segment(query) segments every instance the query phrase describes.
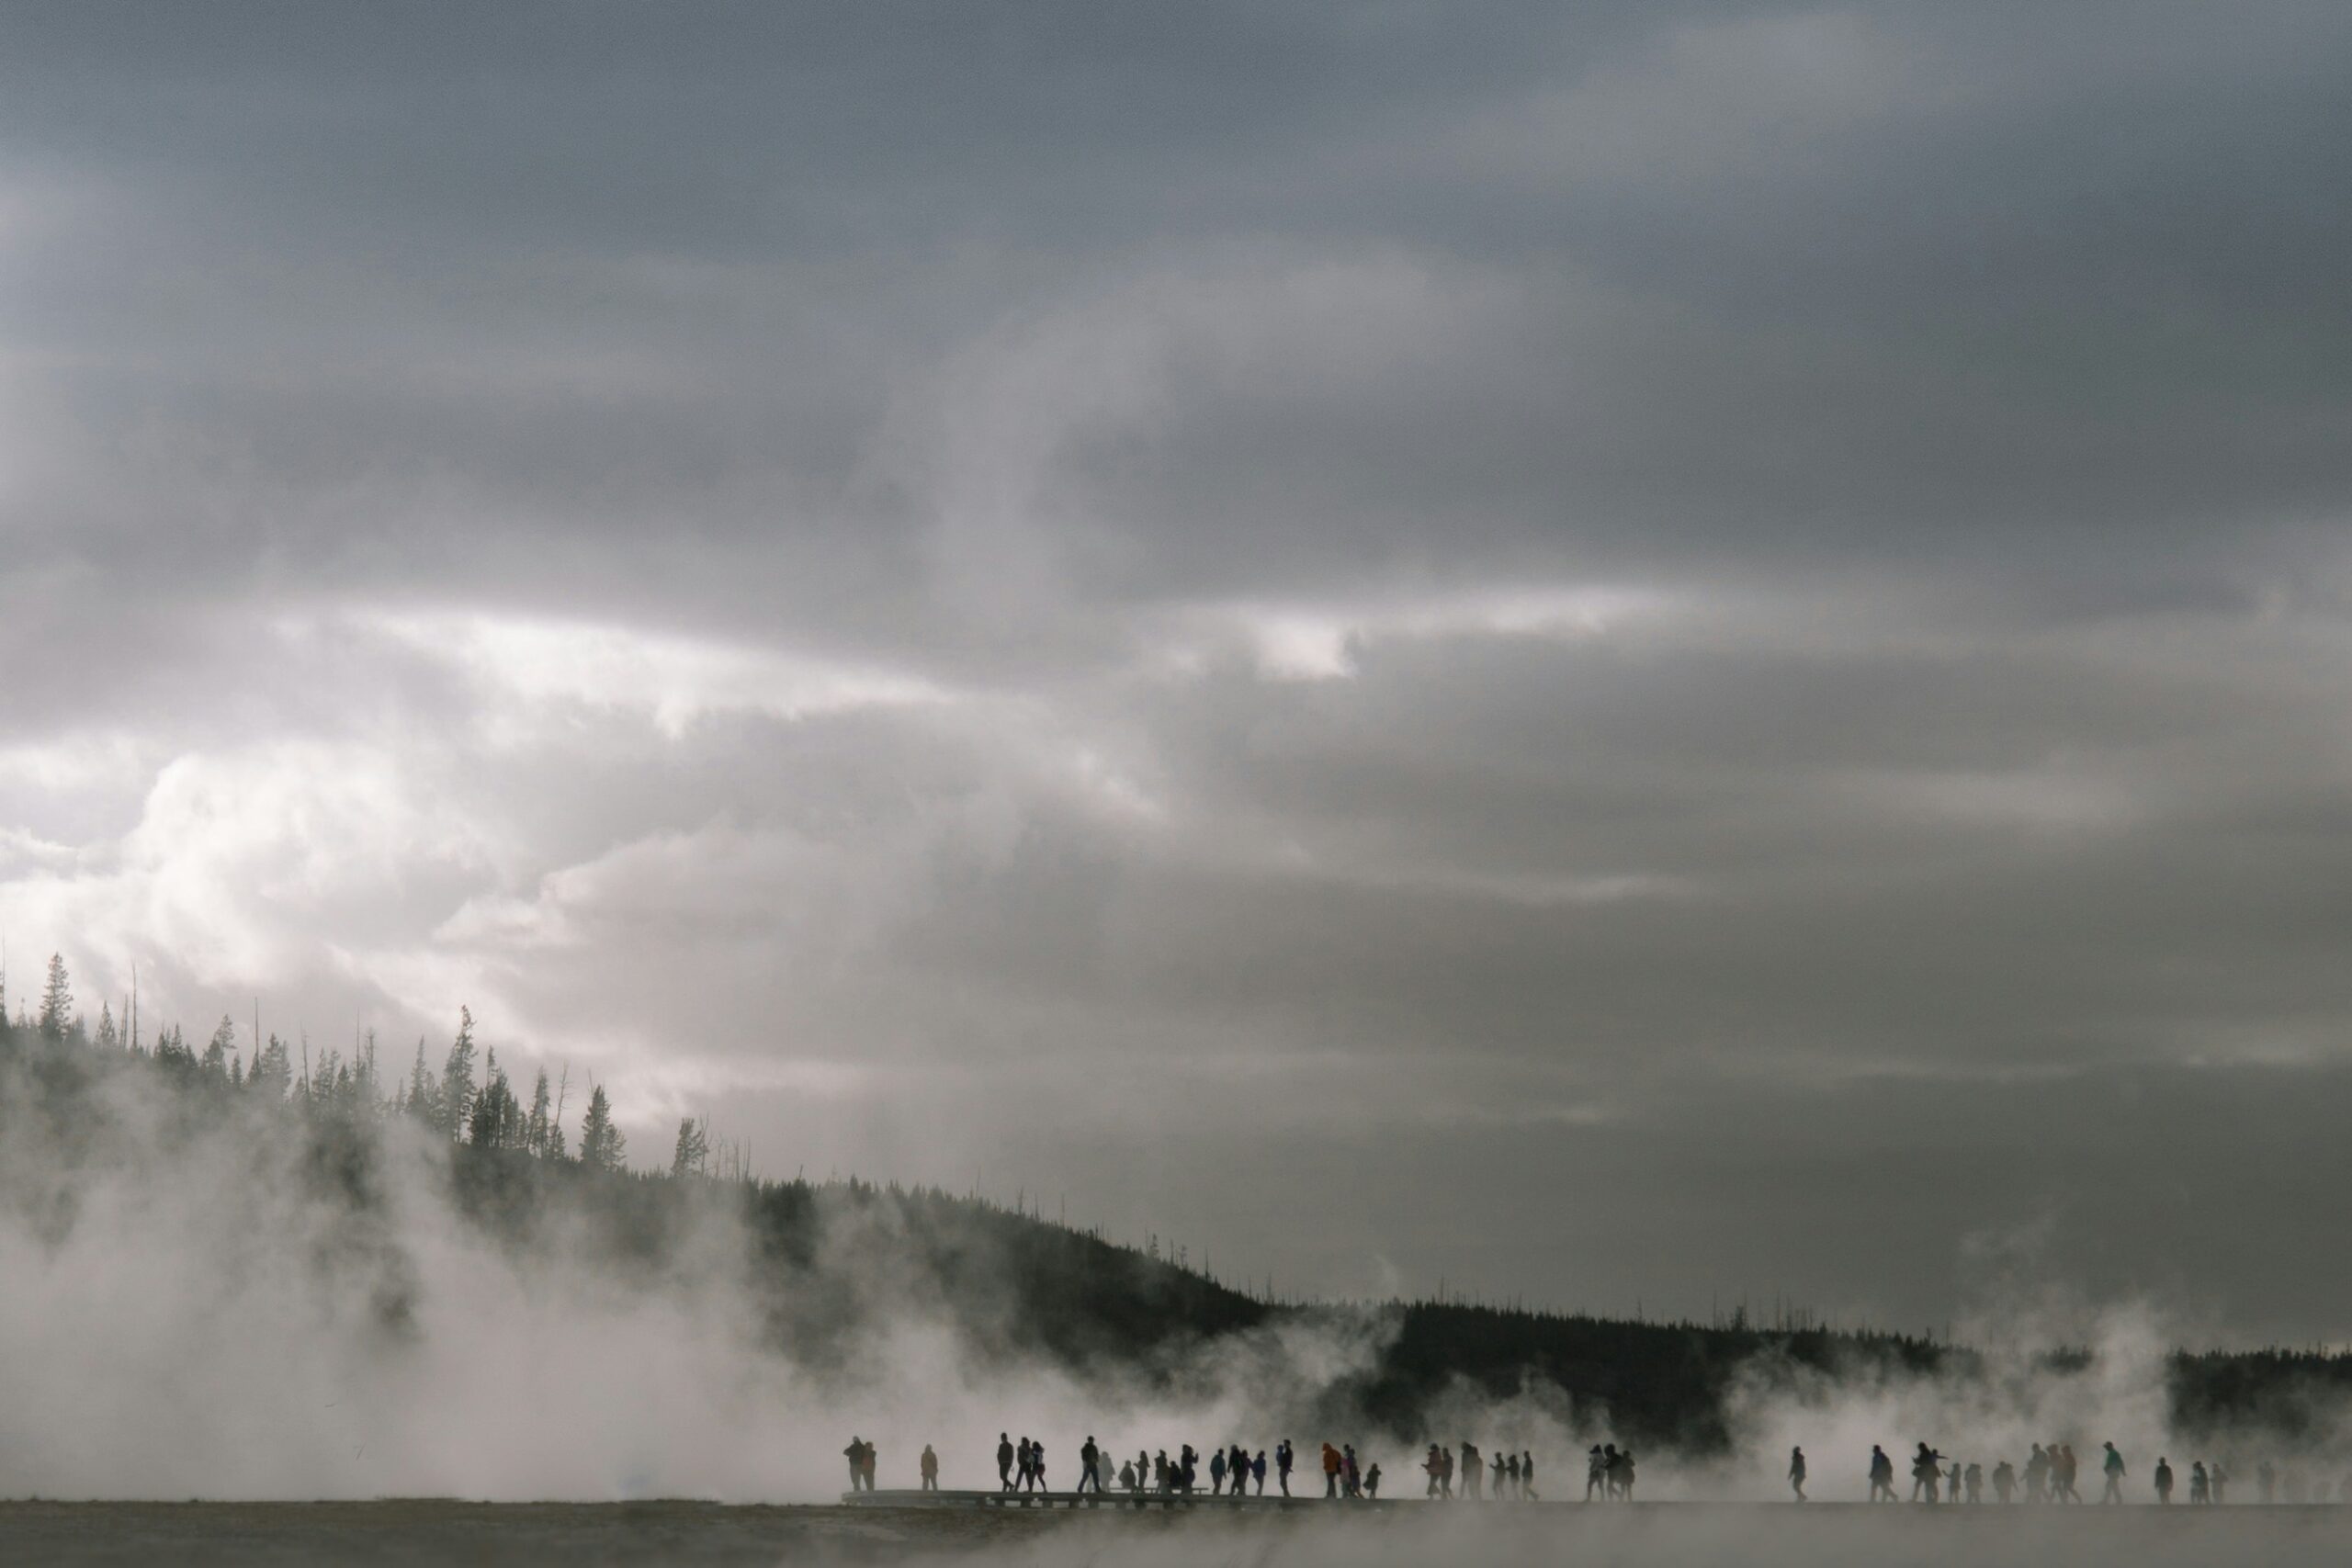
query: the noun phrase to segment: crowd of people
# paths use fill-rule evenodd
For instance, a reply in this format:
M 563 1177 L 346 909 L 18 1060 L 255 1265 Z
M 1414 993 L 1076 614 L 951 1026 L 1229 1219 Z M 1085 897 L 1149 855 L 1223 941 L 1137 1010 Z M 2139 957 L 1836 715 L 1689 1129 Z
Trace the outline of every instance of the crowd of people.
M 1287 1438 L 1267 1450 L 1234 1443 L 1202 1455 L 1188 1442 L 1175 1452 L 1139 1450 L 1130 1458 L 1110 1454 L 1090 1435 L 1077 1450 L 1076 1495 L 1108 1495 L 1114 1488 L 1130 1498 L 1196 1498 L 1204 1476 L 1209 1496 L 1235 1500 L 1265 1495 L 1270 1478 L 1279 1497 L 1291 1498 L 1297 1453 Z M 2087 1501 L 2077 1483 L 2078 1460 L 2069 1442 L 2033 1443 L 2021 1467 L 2002 1457 L 1991 1465 L 1951 1458 L 1923 1440 L 1910 1457 L 1910 1503 L 2025 1504 L 2080 1504 Z M 1531 1450 L 1487 1454 L 1465 1438 L 1455 1449 L 1430 1442 L 1422 1461 L 1428 1499 L 1538 1501 L 1535 1461 Z M 2161 1456 L 2148 1475 L 2154 1502 L 2169 1506 L 2179 1489 L 2189 1506 L 2226 1503 L 2231 1477 L 2222 1462 L 2191 1461 L 2185 1479 Z M 1320 1444 L 1321 1498 L 1376 1500 L 1383 1482 L 1380 1464 L 1361 1461 L 1352 1443 Z M 1001 1432 L 995 1454 L 1000 1492 L 1008 1495 L 1050 1493 L 1045 1444 Z M 1634 1452 L 1610 1441 L 1589 1450 L 1585 1501 L 1631 1501 L 1635 1494 Z M 2330 1501 L 2325 1483 L 2311 1490 L 2265 1460 L 2255 1472 L 2260 1502 Z M 1871 1503 L 1903 1503 L 1894 1458 L 1873 1444 L 1866 1472 Z M 2098 1460 L 2101 1504 L 2125 1503 L 2130 1465 L 2113 1442 L 2107 1442 Z M 876 1490 L 876 1445 L 854 1436 L 845 1452 L 854 1493 Z M 1792 1449 L 1786 1479 L 1797 1502 L 1807 1501 L 1808 1463 L 1802 1447 Z M 939 1490 L 940 1460 L 928 1443 L 918 1460 L 922 1490 Z M 2352 1503 L 2352 1476 L 2347 1476 L 2334 1500 Z
M 1909 1502 L 1982 1504 L 1988 1487 L 1996 1503 L 2082 1504 L 2086 1500 L 2077 1484 L 2078 1460 L 2069 1442 L 2034 1443 L 2021 1470 L 2003 1457 L 1988 1472 L 1981 1461 L 1960 1462 L 1922 1441 L 1911 1458 Z M 2200 1506 L 2224 1503 L 2230 1476 L 2220 1463 L 2192 1462 L 2187 1481 L 2187 1503 Z M 1873 1445 L 1867 1472 L 1870 1503 L 1904 1501 L 1896 1484 L 1894 1462 L 1881 1446 Z M 2122 1504 L 2129 1468 L 2124 1457 L 2112 1441 L 2103 1444 L 2101 1504 Z M 2150 1477 L 2157 1504 L 2171 1504 L 2178 1479 L 2167 1457 L 2158 1459 Z M 1792 1450 L 1787 1478 L 1797 1501 L 1806 1501 L 1807 1461 L 1801 1447 Z M 2274 1468 L 2266 1461 L 2259 1472 L 2263 1502 L 2272 1501 L 2275 1488 Z
M 1090 1434 L 1076 1451 L 1077 1475 L 1071 1494 L 1108 1495 L 1114 1488 L 1130 1497 L 1197 1497 L 1204 1475 L 1209 1496 L 1234 1500 L 1264 1495 L 1271 1477 L 1279 1497 L 1292 1497 L 1297 1450 L 1286 1437 L 1269 1450 L 1234 1443 L 1202 1455 L 1188 1442 L 1175 1452 L 1139 1450 L 1132 1458 L 1112 1455 Z M 1431 1443 L 1424 1463 L 1430 1497 L 1538 1501 L 1533 1454 L 1527 1450 L 1487 1455 L 1465 1438 L 1457 1450 Z M 1318 1458 L 1324 1499 L 1378 1499 L 1383 1479 L 1380 1464 L 1361 1461 L 1353 1444 L 1323 1442 Z M 999 1493 L 1011 1495 L 1050 1493 L 1046 1446 L 1034 1438 L 1001 1432 L 995 1452 Z M 1613 1498 L 1633 1495 L 1633 1455 L 1611 1445 L 1592 1450 L 1594 1484 Z M 854 1436 L 846 1450 L 853 1493 L 875 1491 L 876 1445 Z M 939 1490 L 939 1461 L 931 1445 L 924 1446 L 919 1466 L 922 1490 Z
M 1491 1475 L 1491 1495 L 1498 1500 L 1541 1500 L 1534 1487 L 1534 1462 L 1532 1451 L 1505 1452 L 1489 1458 L 1466 1438 L 1461 1443 L 1459 1453 L 1435 1443 L 1430 1445 L 1422 1466 L 1428 1478 L 1427 1498 L 1447 1500 L 1455 1497 L 1457 1476 L 1461 1486 L 1459 1495 L 1467 1500 L 1480 1500 L 1485 1495 L 1485 1477 Z

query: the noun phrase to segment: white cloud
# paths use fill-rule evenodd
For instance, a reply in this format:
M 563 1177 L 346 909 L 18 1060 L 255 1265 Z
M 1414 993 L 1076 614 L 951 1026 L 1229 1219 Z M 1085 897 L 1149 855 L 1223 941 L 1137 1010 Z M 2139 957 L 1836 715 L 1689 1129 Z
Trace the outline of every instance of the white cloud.
M 643 712 L 672 739 L 680 737 L 698 720 L 723 713 L 752 713 L 788 721 L 870 708 L 940 704 L 952 699 L 949 691 L 922 676 L 737 642 L 663 634 L 625 625 L 457 610 L 414 611 L 353 610 L 334 617 L 289 617 L 281 626 L 296 637 L 335 626 L 387 637 L 415 653 L 458 669 L 478 685 L 527 709 L 570 706 Z

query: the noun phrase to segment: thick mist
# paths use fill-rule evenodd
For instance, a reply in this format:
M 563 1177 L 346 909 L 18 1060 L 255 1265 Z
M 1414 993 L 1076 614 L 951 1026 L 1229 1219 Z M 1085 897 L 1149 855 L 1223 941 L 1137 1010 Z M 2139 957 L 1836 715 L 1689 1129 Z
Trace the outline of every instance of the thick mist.
M 948 1488 L 991 1485 L 998 1432 L 1042 1439 L 1055 1486 L 1074 1484 L 1078 1444 L 1092 1435 L 1111 1456 L 1292 1438 L 1301 1453 L 1296 1491 L 1319 1491 L 1313 1458 L 1321 1440 L 1353 1441 L 1392 1496 L 1419 1495 L 1423 1443 L 1533 1452 L 1544 1497 L 1582 1497 L 1586 1448 L 1614 1437 L 1610 1409 L 1533 1375 L 1503 1395 L 1456 1374 L 1419 1404 L 1409 1434 L 1353 1403 L 1364 1378 L 1395 1347 L 1395 1308 L 1283 1313 L 1222 1333 L 1156 1332 L 1148 1352 L 1040 1355 L 1022 1319 L 1042 1303 L 979 1227 L 925 1251 L 911 1208 L 817 1190 L 813 1252 L 786 1273 L 767 1267 L 745 1185 L 688 1178 L 521 1179 L 484 1193 L 448 1142 L 405 1116 L 325 1122 L 261 1099 L 198 1091 L 126 1056 L 95 1072 L 80 1047 L 71 1073 L 28 1057 L 0 1073 L 0 1497 L 294 1499 L 438 1495 L 483 1499 L 812 1501 L 842 1491 L 852 1435 L 877 1445 L 882 1486 L 911 1486 L 922 1445 L 935 1446 Z M 2257 1463 L 2275 1459 L 2299 1495 L 2331 1495 L 2347 1461 L 2340 1402 L 2316 1392 L 2296 1407 L 2292 1434 L 2255 1425 L 2176 1433 L 2167 1366 L 2176 1334 L 2153 1310 L 2033 1309 L 1993 1305 L 1970 1326 L 1983 1350 L 1914 1369 L 1883 1358 L 1823 1367 L 1767 1349 L 1739 1366 L 1721 1411 L 1730 1441 L 1641 1446 L 1642 1498 L 1782 1498 L 1788 1450 L 1805 1448 L 1816 1499 L 1860 1498 L 1871 1443 L 1898 1457 L 1921 1439 L 1960 1461 L 2022 1463 L 2030 1442 L 2071 1441 L 2095 1494 L 2099 1442 L 2113 1438 L 2129 1457 L 2128 1498 L 2144 1502 L 2154 1460 L 2222 1461 L 2249 1502 Z

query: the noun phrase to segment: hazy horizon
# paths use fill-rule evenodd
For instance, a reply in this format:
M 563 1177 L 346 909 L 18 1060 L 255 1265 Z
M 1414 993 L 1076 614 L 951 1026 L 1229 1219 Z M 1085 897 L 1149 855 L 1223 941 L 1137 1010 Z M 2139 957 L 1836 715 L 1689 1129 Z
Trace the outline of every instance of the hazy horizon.
M 12 1010 L 62 952 L 87 1017 L 140 984 L 142 1017 L 343 1043 L 373 1028 L 390 1066 L 445 1049 L 462 1005 L 513 1068 L 560 1062 L 607 1085 L 641 1164 L 703 1113 L 766 1175 L 840 1173 L 976 1190 L 1305 1294 L 1457 1293 L 1654 1316 L 1782 1299 L 1843 1320 L 1939 1333 L 2027 1295 L 2062 1315 L 2145 1310 L 2184 1343 L 2352 1341 L 2333 1223 L 2352 1173 L 2352 320 L 2343 298 L 2352 10 L 2316 4 L 1057 6 L 166 6 L 81 0 L 0 13 L 0 916 Z

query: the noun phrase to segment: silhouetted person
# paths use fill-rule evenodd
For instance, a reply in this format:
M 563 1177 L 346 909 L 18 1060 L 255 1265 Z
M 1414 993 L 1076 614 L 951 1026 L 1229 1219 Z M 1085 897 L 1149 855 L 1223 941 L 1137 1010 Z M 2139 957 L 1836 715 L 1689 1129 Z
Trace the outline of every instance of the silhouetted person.
M 2080 1504 L 2085 1501 L 2076 1485 L 2078 1475 L 2078 1461 L 2069 1443 L 2057 1446 L 2053 1472 L 2059 1486 L 2059 1494 L 2062 1500 Z
M 1894 1486 L 1894 1473 L 1892 1461 L 1880 1445 L 1873 1444 L 1869 1470 L 1870 1501 L 1875 1503 L 1882 1501 L 1892 1503 L 1900 1501 Z
M 1177 1470 L 1177 1476 L 1182 1493 L 1188 1497 L 1195 1491 L 1199 1456 L 1196 1451 L 1188 1442 L 1181 1446 Z
M 1361 1496 L 1362 1474 L 1357 1455 L 1351 1445 L 1343 1445 L 1342 1458 L 1344 1488 L 1348 1495 L 1354 1497 Z
M 1102 1457 L 1093 1437 L 1089 1435 L 1080 1451 L 1081 1468 L 1077 1491 L 1082 1494 L 1091 1486 L 1097 1496 L 1101 1495 L 1102 1488 L 1098 1467 Z
M 2158 1505 L 2170 1505 L 2174 1487 L 2174 1473 L 2166 1458 L 2161 1456 L 2153 1473 L 2154 1488 Z
M 1981 1463 L 1971 1462 L 1966 1468 L 1962 1477 L 1965 1483 L 1967 1501 L 1973 1505 L 1981 1503 L 1984 1474 Z
M 2210 1504 L 2210 1483 L 2205 1467 L 2201 1461 L 2193 1462 L 2189 1479 L 2188 1501 L 2192 1506 L 2204 1506 Z
M 1326 1440 L 1321 1447 L 1321 1467 L 1326 1479 L 1326 1499 L 1333 1499 L 1337 1497 L 1341 1461 L 1339 1451 Z
M 1951 1470 L 1946 1473 L 1947 1495 L 1955 1506 L 1962 1501 L 1964 1469 L 1956 1460 Z
M 1588 1453 L 1588 1485 L 1585 1501 L 1592 1501 L 1595 1492 L 1605 1492 L 1606 1481 L 1606 1459 L 1603 1448 L 1600 1445 L 1592 1445 Z
M 1507 1486 L 1509 1469 L 1504 1457 L 1498 1455 L 1492 1461 L 1490 1465 L 1493 1483 L 1493 1496 L 1495 1500 L 1507 1500 L 1510 1495 Z
M 1032 1442 L 1032 1471 L 1037 1491 L 1042 1494 L 1049 1491 L 1046 1474 L 1046 1454 L 1042 1443 Z
M 1617 1459 L 1620 1474 L 1617 1483 L 1617 1489 L 1622 1499 L 1630 1502 L 1633 1498 L 1636 1475 L 1634 1451 L 1628 1448 L 1619 1451 Z
M 1441 1496 L 1447 1501 L 1454 1497 L 1454 1482 L 1457 1466 L 1456 1456 L 1452 1449 L 1442 1449 L 1440 1454 L 1442 1470 L 1441 1480 Z
M 1290 1441 L 1286 1437 L 1278 1443 L 1275 1455 L 1280 1492 L 1284 1498 L 1290 1495 L 1290 1479 L 1294 1466 L 1294 1450 Z
M 1123 1461 L 1118 1476 L 1119 1480 L 1124 1491 L 1131 1495 L 1136 1491 L 1139 1484 L 1139 1480 L 1134 1461 Z
M 1482 1466 L 1483 1456 L 1474 1444 L 1465 1439 L 1460 1446 L 1459 1450 L 1462 1472 L 1462 1495 L 1465 1500 L 1480 1500 L 1482 1496 L 1484 1474 Z
M 2007 1505 L 2012 1502 L 2017 1481 L 2016 1470 L 2005 1458 L 1997 1463 L 1992 1474 L 1991 1480 L 1998 1502 Z
M 2125 1460 L 2109 1440 L 2104 1444 L 2105 1455 L 2103 1462 L 2105 1483 L 2101 1499 L 2102 1504 L 2122 1503 L 2121 1483 L 2126 1472 Z M 2167 1469 L 2164 1484 L 2165 1490 L 2169 1488 L 2169 1472 Z
M 2228 1478 L 2225 1469 L 2218 1461 L 2211 1466 L 2210 1476 L 2211 1502 L 2216 1506 L 2225 1503 L 2225 1489 Z
M 2050 1456 L 2041 1444 L 2035 1442 L 2032 1447 L 2024 1472 L 2026 1488 L 2026 1502 L 2039 1503 L 2044 1500 L 2052 1464 Z
M 1151 1469 L 1153 1488 L 1156 1493 L 1167 1494 L 1172 1491 L 1172 1481 L 1165 1450 L 1159 1451 L 1153 1458 Z
M 919 1465 L 922 1490 L 929 1492 L 938 1492 L 939 1461 L 933 1447 L 927 1442 L 920 1457 Z
M 1250 1465 L 1255 1484 L 1255 1495 L 1262 1497 L 1267 1471 L 1267 1458 L 1265 1450 L 1261 1450 L 1257 1451 Z
M 850 1445 L 842 1451 L 847 1461 L 854 1494 L 863 1489 L 865 1475 L 863 1461 L 865 1449 L 862 1439 L 854 1436 Z
M 1368 1500 L 1376 1500 L 1381 1475 L 1380 1466 L 1375 1461 L 1363 1474 L 1362 1482 L 1363 1495 Z
M 1428 1479 L 1424 1496 L 1434 1500 L 1441 1495 L 1441 1484 L 1442 1478 L 1442 1463 L 1439 1446 L 1431 1442 L 1428 1447 L 1423 1467 Z
M 1914 1488 L 1910 1500 L 1915 1503 L 1923 1501 L 1932 1506 L 1939 1501 L 1939 1489 L 1941 1473 L 1940 1462 L 1943 1456 L 1923 1441 L 1918 1444 L 1913 1465 Z
M 1792 1450 L 1787 1477 L 1796 1502 L 1807 1501 L 1804 1486 L 1806 1476 L 1806 1461 L 1801 1447 L 1794 1447 Z
M 1219 1450 L 1213 1454 L 1209 1462 L 1209 1471 L 1212 1482 L 1213 1495 L 1221 1495 L 1227 1468 L 1227 1460 L 1224 1450 Z
M 1001 1433 L 996 1454 L 1001 1492 L 1009 1493 L 1015 1490 L 1012 1473 L 1016 1453 L 1008 1434 Z
M 1534 1489 L 1534 1465 L 1531 1450 L 1522 1450 L 1521 1457 L 1521 1484 L 1524 1497 L 1529 1500 L 1540 1500 L 1540 1495 Z

